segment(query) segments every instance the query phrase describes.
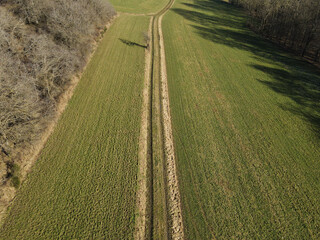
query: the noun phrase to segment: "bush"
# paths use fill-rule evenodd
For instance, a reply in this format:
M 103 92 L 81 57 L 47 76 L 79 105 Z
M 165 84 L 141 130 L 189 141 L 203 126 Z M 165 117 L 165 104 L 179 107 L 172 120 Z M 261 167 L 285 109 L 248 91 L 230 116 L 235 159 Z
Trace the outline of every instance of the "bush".
M 12 185 L 17 189 L 18 188 L 19 188 L 21 183 L 19 177 L 17 176 L 13 176 L 11 180 Z

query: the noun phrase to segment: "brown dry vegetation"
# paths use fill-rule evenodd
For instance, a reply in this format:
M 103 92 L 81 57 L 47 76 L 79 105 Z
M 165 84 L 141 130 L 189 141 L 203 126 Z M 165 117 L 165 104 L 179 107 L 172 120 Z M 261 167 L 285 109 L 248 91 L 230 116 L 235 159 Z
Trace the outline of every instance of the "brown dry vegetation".
M 11 0 L 6 1 L 0 0 L 0 136 L 0 186 L 9 185 L 19 186 L 19 165 L 28 160 L 21 157 L 37 141 L 56 114 L 60 97 L 70 86 L 72 77 L 82 70 L 91 51 L 95 40 L 116 13 L 110 4 L 104 0 L 85 1 L 85 0 L 72 1 L 58 0 L 54 1 L 44 0 Z M 0 191 L 0 199 L 4 193 Z

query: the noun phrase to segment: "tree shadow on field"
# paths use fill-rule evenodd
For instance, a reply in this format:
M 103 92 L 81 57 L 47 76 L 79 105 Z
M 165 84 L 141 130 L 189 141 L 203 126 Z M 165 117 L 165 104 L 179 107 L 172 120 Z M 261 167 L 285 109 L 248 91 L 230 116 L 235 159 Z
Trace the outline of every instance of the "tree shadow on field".
M 147 46 L 143 45 L 140 44 L 135 42 L 120 38 L 119 39 L 120 41 L 125 44 L 129 46 L 136 46 L 144 48 L 147 48 Z
M 268 74 L 273 81 L 258 79 L 256 80 L 278 93 L 286 96 L 290 98 L 296 103 L 291 106 L 279 106 L 283 109 L 291 112 L 303 118 L 310 124 L 316 134 L 320 139 L 320 71 L 312 65 L 286 52 L 281 48 L 264 39 L 247 28 L 246 23 L 247 18 L 245 14 L 241 9 L 220 0 L 194 0 L 192 4 L 183 2 L 181 8 L 173 8 L 172 11 L 190 21 L 190 25 L 194 28 L 195 32 L 203 38 L 218 44 L 225 45 L 229 47 L 251 52 L 254 56 L 255 62 L 261 62 L 261 64 L 251 64 L 250 67 Z M 262 63 L 269 63 L 282 67 L 282 69 L 275 67 L 265 67 Z
M 255 64 L 251 66 L 258 70 L 268 73 L 274 80 L 273 82 L 268 81 L 264 80 L 258 79 L 258 81 L 274 90 L 274 91 L 289 97 L 296 103 L 289 105 L 288 104 L 279 106 L 284 110 L 289 111 L 299 116 L 308 121 L 309 121 L 318 137 L 320 137 L 320 77 L 314 75 L 299 71 L 287 71 L 282 69 L 272 68 L 260 65 Z

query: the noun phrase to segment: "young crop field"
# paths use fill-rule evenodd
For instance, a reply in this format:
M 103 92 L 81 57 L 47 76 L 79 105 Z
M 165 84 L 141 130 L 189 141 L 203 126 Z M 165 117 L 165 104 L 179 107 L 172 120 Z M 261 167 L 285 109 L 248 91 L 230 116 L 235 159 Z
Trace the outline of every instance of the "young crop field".
M 141 32 L 148 31 L 149 20 L 147 17 L 127 16 L 120 16 L 106 33 L 87 68 L 57 126 L 28 177 L 20 189 L 0 231 L 0 239 L 133 239 L 135 216 L 137 179 L 137 164 L 139 133 L 140 128 L 145 48 L 140 46 L 144 44 Z M 126 44 L 119 39 L 135 42 L 136 45 Z
M 110 0 L 110 1 L 117 11 L 129 13 L 140 14 L 146 14 L 155 13 L 161 10 L 169 1 L 167 0 Z
M 80 80 L 69 103 L 35 164 L 20 188 L 0 228 L 0 239 L 239 239 L 320 239 L 320 72 L 313 66 L 291 55 L 255 34 L 246 27 L 246 18 L 244 12 L 221 0 L 175 0 L 146 1 L 110 0 L 120 14 L 105 34 Z
M 264 40 L 247 29 L 244 14 L 229 4 L 216 0 L 177 0 L 163 20 L 163 26 L 174 141 L 186 239 L 320 239 L 320 99 L 320 73 L 314 67 L 287 54 L 281 49 Z

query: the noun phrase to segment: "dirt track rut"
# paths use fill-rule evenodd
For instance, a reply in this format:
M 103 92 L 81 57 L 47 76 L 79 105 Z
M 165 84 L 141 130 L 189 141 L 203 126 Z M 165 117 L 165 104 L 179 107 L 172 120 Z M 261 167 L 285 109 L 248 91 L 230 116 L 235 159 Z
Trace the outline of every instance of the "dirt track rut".
M 153 146 L 153 132 L 152 134 L 153 125 L 162 125 L 156 127 L 160 129 L 159 139 L 162 142 L 160 151 L 163 152 L 163 176 L 165 184 L 165 203 L 167 234 L 166 239 L 184 239 L 184 231 L 182 217 L 180 194 L 179 190 L 174 150 L 168 88 L 166 67 L 164 43 L 162 28 L 162 18 L 166 12 L 170 9 L 175 0 L 171 0 L 160 12 L 151 17 L 150 28 L 149 26 L 150 45 L 146 52 L 146 63 L 145 82 L 143 94 L 142 122 L 141 129 L 139 159 L 138 187 L 137 198 L 137 211 L 135 239 L 152 239 L 153 219 L 153 180 L 154 176 L 153 171 L 153 155 L 154 148 L 158 145 Z M 158 115 L 159 121 L 153 121 L 154 115 Z

